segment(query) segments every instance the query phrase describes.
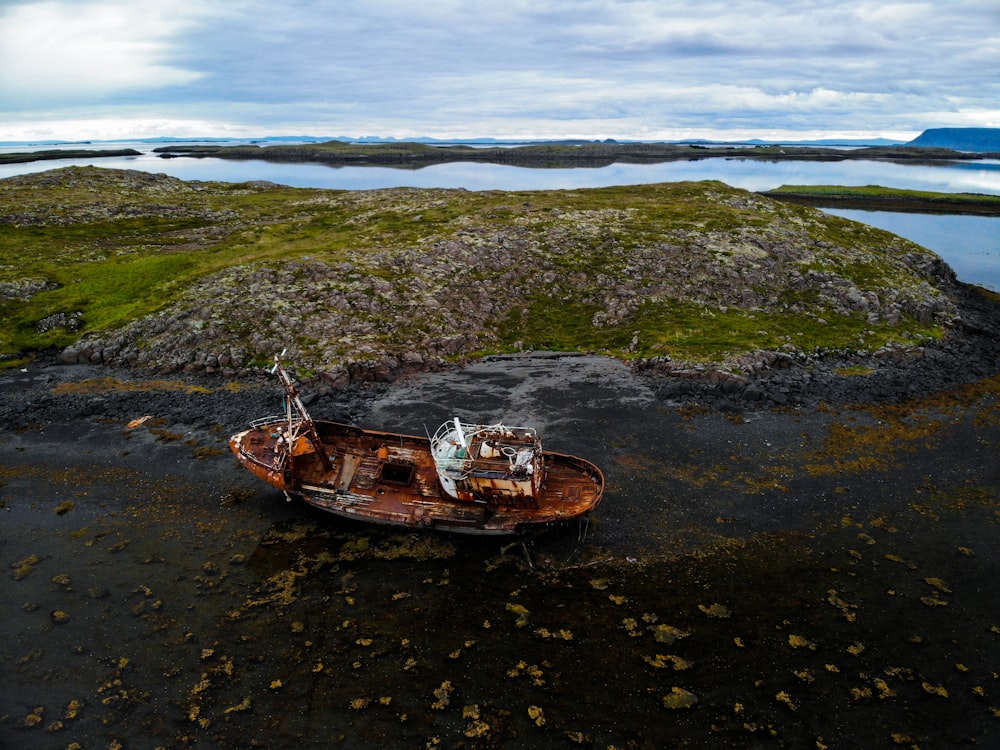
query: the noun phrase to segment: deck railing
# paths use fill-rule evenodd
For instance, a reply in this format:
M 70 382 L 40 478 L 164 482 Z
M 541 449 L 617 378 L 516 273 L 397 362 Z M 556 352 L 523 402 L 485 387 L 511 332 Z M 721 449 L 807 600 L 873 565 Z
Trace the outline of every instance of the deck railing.
M 288 425 L 289 422 L 286 414 L 278 414 L 259 418 L 251 421 L 250 425 L 252 429 L 258 429 L 270 424 Z M 291 427 L 296 427 L 304 421 L 300 418 L 293 418 L 291 421 Z

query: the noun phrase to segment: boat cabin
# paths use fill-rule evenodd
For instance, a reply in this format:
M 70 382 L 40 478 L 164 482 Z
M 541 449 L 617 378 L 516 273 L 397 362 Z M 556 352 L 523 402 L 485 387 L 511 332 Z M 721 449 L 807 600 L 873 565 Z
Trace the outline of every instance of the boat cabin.
M 468 502 L 484 503 L 489 506 L 522 507 L 536 507 L 544 478 L 544 464 L 540 439 L 533 428 L 521 427 L 509 427 L 501 424 L 489 425 L 463 424 L 457 418 L 442 425 L 431 439 L 432 451 L 442 489 L 452 498 Z

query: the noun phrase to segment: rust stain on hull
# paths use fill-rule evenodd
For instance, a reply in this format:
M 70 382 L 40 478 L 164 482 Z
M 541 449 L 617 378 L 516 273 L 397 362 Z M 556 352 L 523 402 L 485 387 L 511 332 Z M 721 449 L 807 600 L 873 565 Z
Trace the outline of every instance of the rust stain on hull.
M 230 447 L 237 459 L 261 480 L 320 509 L 337 515 L 382 524 L 484 535 L 512 534 L 584 516 L 601 501 L 605 477 L 597 466 L 582 458 L 543 450 L 532 428 L 463 424 L 458 419 L 444 424 L 432 438 L 363 429 L 352 425 L 312 419 L 302 405 L 292 380 L 277 361 L 275 367 L 288 395 L 286 415 L 259 419 L 230 439 Z
M 604 476 L 595 465 L 580 458 L 547 451 L 542 453 L 544 465 L 540 493 L 531 500 L 494 496 L 457 500 L 443 494 L 428 438 L 368 430 L 333 422 L 315 421 L 315 427 L 331 465 L 327 469 L 315 451 L 291 456 L 280 441 L 286 422 L 264 423 L 233 436 L 229 446 L 241 463 L 260 479 L 319 508 L 341 516 L 403 527 L 437 529 L 474 534 L 509 534 L 582 516 L 594 508 L 603 496 Z

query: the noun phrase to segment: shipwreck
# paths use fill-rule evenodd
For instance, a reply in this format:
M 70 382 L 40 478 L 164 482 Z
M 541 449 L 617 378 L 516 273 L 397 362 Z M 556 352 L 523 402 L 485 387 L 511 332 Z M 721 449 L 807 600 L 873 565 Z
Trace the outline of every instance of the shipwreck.
M 247 429 L 230 437 L 230 448 L 242 465 L 262 480 L 283 491 L 288 499 L 298 498 L 315 507 L 343 517 L 387 525 L 481 535 L 504 535 L 531 531 L 585 517 L 599 504 L 604 490 L 604 475 L 595 464 L 574 456 L 544 450 L 534 428 L 462 422 L 458 417 L 445 422 L 433 435 L 419 436 L 365 429 L 352 425 L 310 418 L 292 378 L 276 356 L 274 369 L 285 390 L 285 413 L 254 420 Z

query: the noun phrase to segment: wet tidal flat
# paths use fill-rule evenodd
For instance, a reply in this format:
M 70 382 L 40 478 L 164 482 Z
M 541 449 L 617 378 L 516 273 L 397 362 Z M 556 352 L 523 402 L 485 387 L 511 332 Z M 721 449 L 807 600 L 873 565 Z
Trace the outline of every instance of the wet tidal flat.
M 99 419 L 5 434 L 0 447 L 2 521 L 0 746 L 15 748 L 302 747 L 634 748 L 689 747 L 986 747 L 1000 739 L 1000 597 L 996 594 L 1000 423 L 995 394 L 988 391 L 901 407 L 763 411 L 736 415 L 651 400 L 638 381 L 607 362 L 582 360 L 507 370 L 500 364 L 418 379 L 374 399 L 365 421 L 382 428 L 437 410 L 505 412 L 540 424 L 547 447 L 597 459 L 608 477 L 608 494 L 587 528 L 572 525 L 531 540 L 482 540 L 392 531 L 333 519 L 260 486 L 221 451 L 227 431 L 147 422 L 133 428 Z

